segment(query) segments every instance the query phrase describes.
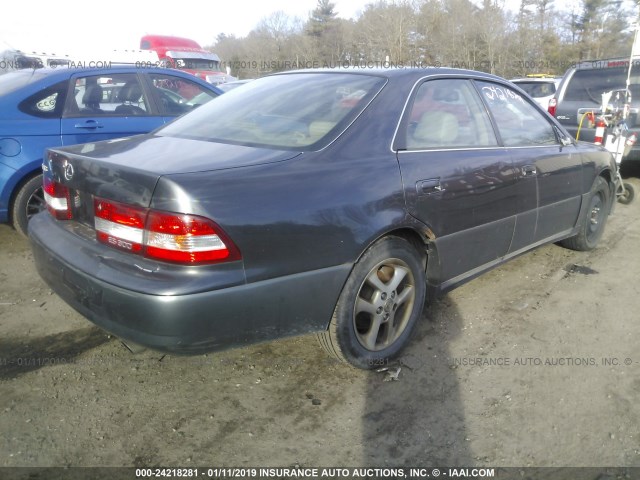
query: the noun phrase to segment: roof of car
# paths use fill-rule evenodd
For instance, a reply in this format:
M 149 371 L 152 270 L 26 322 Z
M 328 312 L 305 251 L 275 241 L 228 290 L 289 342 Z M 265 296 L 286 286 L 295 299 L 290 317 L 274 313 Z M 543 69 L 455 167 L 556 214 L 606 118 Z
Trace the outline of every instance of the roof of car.
M 389 77 L 417 77 L 443 75 L 480 77 L 490 79 L 504 80 L 503 78 L 484 72 L 463 69 L 440 67 L 428 67 L 424 68 L 412 67 L 382 68 L 376 67 L 372 68 L 366 67 L 353 66 L 346 68 L 328 68 L 293 70 L 277 73 L 273 75 L 283 75 L 299 73 L 350 73 L 374 75 Z M 42 68 L 29 71 L 36 71 L 41 75 L 54 77 L 58 76 L 65 77 L 69 75 L 71 69 L 74 74 L 97 73 L 107 70 L 111 72 L 118 71 L 122 72 L 133 71 L 149 71 L 149 67 L 126 64 L 112 64 L 108 67 L 61 66 L 57 68 Z M 177 73 L 188 75 L 192 74 L 174 69 L 158 67 L 152 69 L 156 73 Z
M 295 70 L 280 72 L 273 75 L 282 75 L 298 73 L 346 73 L 383 76 L 388 78 L 403 77 L 418 78 L 428 76 L 440 76 L 444 75 L 449 76 L 471 76 L 504 81 L 505 79 L 492 74 L 473 70 L 443 67 L 392 67 L 388 68 L 376 67 L 372 67 L 366 66 L 350 66 L 346 68 L 331 68 L 309 69 Z
M 25 89 L 27 91 L 44 86 L 62 81 L 66 81 L 74 75 L 78 74 L 83 75 L 110 75 L 143 72 L 176 76 L 184 78 L 197 83 L 211 91 L 215 92 L 219 95 L 225 92 L 215 86 L 187 72 L 176 69 L 166 68 L 153 68 L 153 69 L 127 64 L 113 65 L 112 63 L 111 67 L 80 67 L 78 68 L 66 66 L 55 68 L 21 69 L 12 71 L 1 76 L 9 78 L 10 75 L 24 75 L 25 83 L 18 87 L 2 94 L 0 98 L 10 98 L 14 91 Z M 33 74 L 33 78 L 28 77 Z
M 512 79 L 509 81 L 514 82 L 518 82 L 539 83 L 547 83 L 552 82 L 556 83 L 562 80 L 562 77 L 556 77 L 550 76 L 548 77 L 524 77 Z
M 92 67 L 74 66 L 62 66 L 55 68 L 48 68 L 14 70 L 17 72 L 36 72 L 42 76 L 54 77 L 58 76 L 62 77 L 66 77 L 71 74 L 100 73 L 107 71 L 111 73 L 116 72 L 149 71 L 150 69 L 144 66 L 139 66 L 128 64 L 118 64 L 112 63 L 108 66 L 96 66 Z M 190 77 L 194 75 L 174 69 L 158 67 L 158 68 L 153 67 L 153 72 L 162 73 L 173 73 L 180 72 L 180 75 L 184 75 Z

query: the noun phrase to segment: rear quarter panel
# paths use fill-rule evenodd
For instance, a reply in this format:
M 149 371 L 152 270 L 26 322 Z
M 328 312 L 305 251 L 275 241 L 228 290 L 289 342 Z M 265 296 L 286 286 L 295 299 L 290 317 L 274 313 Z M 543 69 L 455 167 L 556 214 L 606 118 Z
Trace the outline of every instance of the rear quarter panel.
M 18 142 L 20 146 L 18 155 L 7 156 L 0 154 L 0 162 L 2 169 L 0 176 L 0 212 L 6 212 L 0 215 L 0 221 L 7 221 L 6 213 L 17 186 L 27 178 L 41 172 L 41 167 L 43 155 L 46 148 L 61 145 L 59 118 L 47 120 L 39 119 L 35 121 L 19 121 L 19 128 L 12 130 L 20 135 L 10 134 L 11 130 L 3 125 L 4 121 L 0 121 L 0 138 L 9 138 Z
M 370 241 L 391 225 L 400 224 L 405 220 L 404 201 L 397 164 L 391 152 L 372 158 L 341 161 L 316 153 L 302 155 L 286 162 L 206 173 L 175 175 L 161 178 L 153 196 L 152 207 L 172 211 L 180 211 L 179 198 L 191 197 L 195 200 L 191 204 L 192 213 L 211 218 L 222 227 L 241 250 L 248 282 L 319 269 L 355 261 Z

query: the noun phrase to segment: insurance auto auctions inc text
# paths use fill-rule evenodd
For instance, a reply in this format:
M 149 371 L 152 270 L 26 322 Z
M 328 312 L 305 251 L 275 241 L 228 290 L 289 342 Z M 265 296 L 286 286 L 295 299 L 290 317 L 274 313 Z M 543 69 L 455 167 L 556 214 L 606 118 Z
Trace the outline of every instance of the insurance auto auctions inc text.
M 246 468 L 240 469 L 222 468 L 209 470 L 217 478 L 355 478 L 437 478 L 441 477 L 460 478 L 495 478 L 495 468 L 449 468 L 445 469 L 431 468 L 295 468 L 291 468 Z
M 461 357 L 449 359 L 449 363 L 452 367 L 465 366 L 488 367 L 496 366 L 500 367 L 521 366 L 548 366 L 561 367 L 565 366 L 574 367 L 615 366 L 629 366 L 633 364 L 633 360 L 629 358 L 620 359 L 616 357 L 604 357 L 600 358 L 590 357 L 517 357 L 513 358 L 507 357 Z

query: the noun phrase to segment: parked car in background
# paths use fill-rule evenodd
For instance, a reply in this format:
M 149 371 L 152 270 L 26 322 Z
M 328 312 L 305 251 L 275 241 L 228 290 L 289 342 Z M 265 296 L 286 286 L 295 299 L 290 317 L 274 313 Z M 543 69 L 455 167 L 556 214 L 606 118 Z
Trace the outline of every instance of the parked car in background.
M 68 55 L 58 55 L 53 53 L 49 54 L 41 52 L 37 52 L 26 50 L 26 51 L 15 49 L 8 49 L 0 52 L 0 75 L 7 72 L 25 68 L 34 69 L 48 67 L 55 68 L 64 67 L 70 63 L 72 58 Z
M 45 148 L 68 145 L 146 133 L 222 93 L 212 85 L 187 73 L 169 69 L 137 69 L 132 66 L 116 66 L 109 68 L 89 68 L 25 69 L 0 75 L 0 222 L 11 222 L 18 231 L 26 235 L 28 219 L 46 206 L 42 188 L 42 159 Z M 190 103 L 197 95 L 199 99 L 197 103 Z
M 595 112 L 596 116 L 602 104 L 602 94 L 608 92 L 627 88 L 630 61 L 628 58 L 591 61 L 582 62 L 567 71 L 550 105 L 549 111 L 567 130 L 574 137 L 589 142 L 594 142 L 596 128 L 594 124 L 589 122 L 587 112 Z M 636 57 L 632 62 L 630 77 L 631 108 L 626 123 L 631 132 L 640 137 L 640 121 L 638 114 L 640 110 L 640 57 Z M 636 143 L 632 148 L 630 153 L 623 159 L 623 163 L 640 161 L 640 143 Z
M 49 213 L 36 214 L 29 226 L 35 261 L 42 278 L 68 303 L 100 327 L 128 341 L 169 352 L 198 353 L 314 331 L 329 354 L 360 368 L 374 368 L 386 363 L 407 344 L 425 301 L 539 245 L 559 241 L 576 250 L 590 250 L 597 246 L 612 205 L 615 166 L 611 154 L 597 145 L 574 142 L 560 125 L 505 79 L 482 73 L 452 68 L 373 70 L 313 70 L 284 73 L 262 78 L 228 93 L 150 134 L 49 150 L 45 160 L 45 187 Z
M 549 106 L 549 102 L 554 96 L 562 78 L 543 74 L 532 74 L 522 78 L 511 79 L 511 81 L 526 92 L 533 99 L 545 110 L 547 110 Z

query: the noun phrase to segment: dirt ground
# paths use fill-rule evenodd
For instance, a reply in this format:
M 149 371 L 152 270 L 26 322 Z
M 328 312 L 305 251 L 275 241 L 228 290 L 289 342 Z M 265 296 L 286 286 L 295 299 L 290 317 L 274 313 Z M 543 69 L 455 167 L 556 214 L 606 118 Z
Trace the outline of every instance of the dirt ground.
M 638 199 L 631 206 L 618 205 L 599 248 L 589 253 L 571 252 L 553 244 L 539 248 L 463 286 L 427 306 L 414 340 L 395 368 L 385 372 L 362 372 L 330 361 L 312 337 L 301 337 L 199 357 L 164 356 L 150 351 L 134 355 L 59 300 L 36 275 L 28 243 L 4 224 L 0 228 L 0 466 L 351 466 L 640 466 L 640 203 Z M 640 180 L 631 180 L 640 193 Z

